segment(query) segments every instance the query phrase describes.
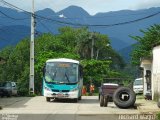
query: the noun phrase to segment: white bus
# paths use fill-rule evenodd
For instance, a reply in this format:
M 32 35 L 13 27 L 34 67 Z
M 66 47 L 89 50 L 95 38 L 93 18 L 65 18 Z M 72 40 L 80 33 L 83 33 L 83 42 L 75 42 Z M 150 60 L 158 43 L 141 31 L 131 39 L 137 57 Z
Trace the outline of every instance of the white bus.
M 82 72 L 82 68 L 79 62 L 79 61 L 71 59 L 61 58 L 57 59 L 51 59 L 47 60 L 43 70 L 43 94 L 46 98 L 46 101 L 50 101 L 50 99 L 72 99 L 76 102 L 81 99 L 82 94 L 83 78 Z

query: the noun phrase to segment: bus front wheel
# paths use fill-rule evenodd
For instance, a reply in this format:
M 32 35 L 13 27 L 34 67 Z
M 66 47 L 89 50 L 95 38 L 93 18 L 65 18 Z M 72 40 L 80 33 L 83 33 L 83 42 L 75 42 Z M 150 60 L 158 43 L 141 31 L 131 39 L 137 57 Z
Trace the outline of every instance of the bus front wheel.
M 76 104 L 78 102 L 78 98 L 75 98 L 74 101 Z
M 82 98 L 82 96 L 80 96 L 79 95 L 78 100 L 81 100 Z
M 48 97 L 46 97 L 46 101 L 49 102 L 50 102 L 50 98 Z

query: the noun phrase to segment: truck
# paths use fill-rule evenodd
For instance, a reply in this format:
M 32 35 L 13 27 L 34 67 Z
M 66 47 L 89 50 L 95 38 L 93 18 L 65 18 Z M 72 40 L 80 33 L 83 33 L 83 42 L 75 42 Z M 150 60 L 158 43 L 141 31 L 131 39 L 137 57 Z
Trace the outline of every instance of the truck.
M 48 102 L 52 100 L 50 99 L 71 99 L 75 101 L 76 102 L 78 102 L 78 100 L 81 100 L 82 93 L 83 79 L 83 71 L 79 61 L 71 59 L 63 58 L 58 58 L 56 59 L 51 59 L 47 60 L 43 69 L 43 83 L 42 94 L 46 97 L 46 101 Z
M 136 100 L 136 96 L 134 91 L 128 86 L 124 86 L 122 83 L 122 82 L 124 78 L 107 78 L 108 81 L 107 82 L 103 82 L 99 88 L 99 95 L 100 107 L 106 107 L 108 106 L 108 102 L 114 102 L 117 107 L 122 108 L 126 108 L 133 107 Z
M 101 87 L 99 87 L 99 96 L 100 104 L 101 108 L 102 106 L 106 107 L 109 101 L 113 101 L 113 97 L 114 91 L 120 86 L 118 84 L 112 83 L 102 83 Z

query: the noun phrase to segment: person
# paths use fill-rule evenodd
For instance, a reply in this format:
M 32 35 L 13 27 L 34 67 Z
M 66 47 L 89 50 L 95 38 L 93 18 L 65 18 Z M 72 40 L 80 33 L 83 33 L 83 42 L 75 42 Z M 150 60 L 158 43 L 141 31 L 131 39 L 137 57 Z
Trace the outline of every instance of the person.
M 90 87 L 90 95 L 93 95 L 93 93 L 95 89 L 93 84 L 91 84 Z
M 82 95 L 85 95 L 86 96 L 87 91 L 86 86 L 83 86 L 82 89 Z

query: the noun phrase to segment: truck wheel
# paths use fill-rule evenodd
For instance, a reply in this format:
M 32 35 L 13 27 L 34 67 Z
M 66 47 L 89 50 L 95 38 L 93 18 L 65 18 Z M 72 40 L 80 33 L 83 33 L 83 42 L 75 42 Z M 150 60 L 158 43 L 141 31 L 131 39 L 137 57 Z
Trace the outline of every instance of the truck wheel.
M 50 102 L 50 98 L 48 97 L 46 97 L 46 101 L 49 102 Z
M 104 105 L 104 96 L 102 95 L 100 95 L 100 107 L 103 107 Z
M 104 107 L 107 107 L 108 106 L 109 98 L 108 96 L 104 98 Z
M 128 108 L 133 106 L 136 100 L 136 96 L 134 91 L 128 87 L 122 87 L 118 88 L 114 93 L 113 96 L 113 100 L 116 106 L 120 108 Z
M 100 100 L 100 93 L 98 96 L 98 100 Z

